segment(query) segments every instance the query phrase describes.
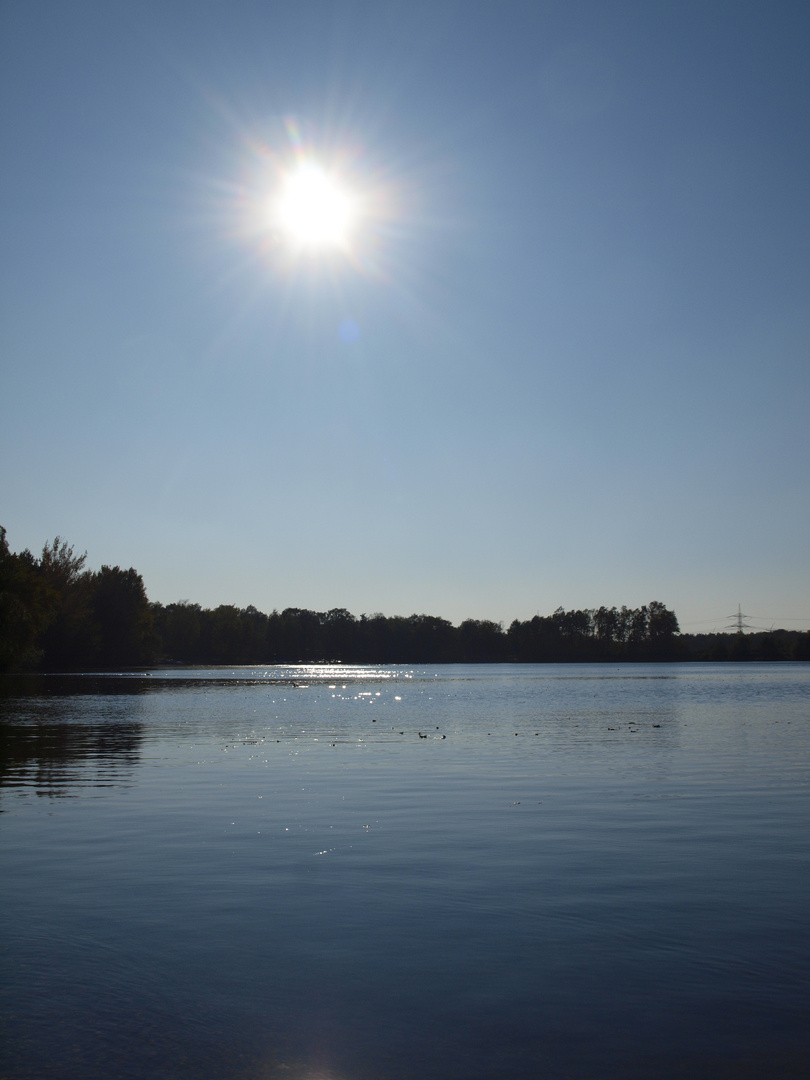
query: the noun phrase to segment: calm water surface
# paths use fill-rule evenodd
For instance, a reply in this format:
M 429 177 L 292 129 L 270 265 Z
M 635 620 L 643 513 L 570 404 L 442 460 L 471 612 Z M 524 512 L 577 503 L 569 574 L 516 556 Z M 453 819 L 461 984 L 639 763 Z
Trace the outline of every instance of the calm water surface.
M 9 678 L 0 683 L 0 1077 L 72 1080 L 188 1077 L 203 1080 L 522 1080 L 539 1077 L 807 1077 L 810 1071 L 810 664 L 751 665 L 318 667 L 154 671 L 147 675 Z

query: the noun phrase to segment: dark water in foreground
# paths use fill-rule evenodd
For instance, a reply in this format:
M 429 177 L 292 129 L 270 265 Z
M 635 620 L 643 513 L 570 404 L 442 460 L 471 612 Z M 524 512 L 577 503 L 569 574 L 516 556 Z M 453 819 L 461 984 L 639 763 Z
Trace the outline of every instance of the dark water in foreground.
M 187 1077 L 207 1080 L 526 1080 L 537 1077 L 807 1077 L 810 1071 L 810 664 L 253 669 L 155 672 L 149 677 L 6 678 L 0 685 L 0 1077 L 72 1080 Z

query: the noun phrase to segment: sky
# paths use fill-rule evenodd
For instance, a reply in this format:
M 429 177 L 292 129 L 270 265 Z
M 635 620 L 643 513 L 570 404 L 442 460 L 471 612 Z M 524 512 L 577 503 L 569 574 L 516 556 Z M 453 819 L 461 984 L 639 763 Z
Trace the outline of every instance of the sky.
M 316 0 L 0 1 L 0 517 L 11 549 L 37 551 L 57 534 L 88 555 L 87 566 L 135 566 L 152 600 L 376 612 L 509 621 L 565 609 L 663 601 L 693 633 L 723 627 L 740 604 L 753 625 L 810 629 L 810 7 L 805 2 L 558 0 L 354 2 Z M 302 159 L 320 164 L 356 200 L 358 224 L 346 246 L 298 249 L 269 224 L 279 185 Z

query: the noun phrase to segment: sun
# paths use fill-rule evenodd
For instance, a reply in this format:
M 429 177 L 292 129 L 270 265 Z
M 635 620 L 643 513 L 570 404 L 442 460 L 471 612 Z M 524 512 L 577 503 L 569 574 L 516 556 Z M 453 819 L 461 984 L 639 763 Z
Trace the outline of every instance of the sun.
M 274 204 L 275 224 L 290 243 L 297 248 L 316 249 L 347 248 L 357 216 L 356 201 L 348 190 L 336 179 L 315 163 L 301 163 L 284 178 L 280 192 Z

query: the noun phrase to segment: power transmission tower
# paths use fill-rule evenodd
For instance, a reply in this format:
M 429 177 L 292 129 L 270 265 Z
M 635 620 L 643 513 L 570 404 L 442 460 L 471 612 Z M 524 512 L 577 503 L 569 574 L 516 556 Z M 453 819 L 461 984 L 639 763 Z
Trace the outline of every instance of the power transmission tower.
M 748 616 L 742 613 L 741 609 L 741 605 L 738 605 L 738 612 L 734 615 L 727 616 L 727 620 L 731 620 L 732 624 L 726 628 L 726 632 L 735 632 L 742 635 L 746 630 L 752 629 L 751 624 L 747 622 Z

